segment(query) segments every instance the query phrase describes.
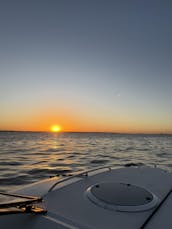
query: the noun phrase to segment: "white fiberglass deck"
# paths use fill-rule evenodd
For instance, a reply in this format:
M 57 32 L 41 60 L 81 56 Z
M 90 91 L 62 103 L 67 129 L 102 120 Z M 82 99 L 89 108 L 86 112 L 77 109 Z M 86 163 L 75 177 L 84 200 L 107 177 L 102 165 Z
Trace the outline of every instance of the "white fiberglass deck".
M 16 229 L 25 228 L 42 229 L 46 228 L 50 229 L 59 228 L 80 228 L 115 229 L 141 229 L 145 228 L 147 229 L 154 228 L 158 229 L 162 228 L 171 229 L 172 225 L 171 213 L 172 209 L 172 174 L 156 168 L 143 167 L 135 168 L 108 169 L 102 169 L 71 178 L 59 183 L 55 178 L 43 181 L 18 191 L 18 193 L 28 195 L 36 195 L 43 196 L 45 206 L 47 210 L 47 214 L 40 214 L 40 215 L 28 213 L 0 216 L 0 222 L 1 228 L 12 228 Z

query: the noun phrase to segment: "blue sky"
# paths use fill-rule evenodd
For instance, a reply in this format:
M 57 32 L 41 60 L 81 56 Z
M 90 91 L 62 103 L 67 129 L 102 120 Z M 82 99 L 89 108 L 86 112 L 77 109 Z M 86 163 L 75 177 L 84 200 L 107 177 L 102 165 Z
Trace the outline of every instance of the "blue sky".
M 0 43 L 0 129 L 14 129 L 23 130 L 40 129 L 40 125 L 34 123 L 42 113 L 46 114 L 42 121 L 53 118 L 48 122 L 63 122 L 64 130 L 101 131 L 144 132 L 172 132 L 172 99 L 172 30 L 171 26 L 172 18 L 171 9 L 172 1 L 113 1 L 105 0 L 71 1 L 67 0 L 27 1 L 6 1 L 0 2 L 0 26 L 1 30 Z M 62 116 L 72 121 L 74 125 L 68 123 L 68 128 Z

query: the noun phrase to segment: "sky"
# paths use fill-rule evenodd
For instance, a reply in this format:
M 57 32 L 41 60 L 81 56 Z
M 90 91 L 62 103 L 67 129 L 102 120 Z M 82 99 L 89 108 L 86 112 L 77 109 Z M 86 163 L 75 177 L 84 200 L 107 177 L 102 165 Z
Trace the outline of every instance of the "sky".
M 51 125 L 60 125 L 63 131 L 119 132 L 126 133 L 172 133 L 172 12 L 172 1 L 168 0 L 141 0 L 89 0 L 85 1 L 81 0 L 1 0 L 0 5 L 0 130 L 48 131 Z

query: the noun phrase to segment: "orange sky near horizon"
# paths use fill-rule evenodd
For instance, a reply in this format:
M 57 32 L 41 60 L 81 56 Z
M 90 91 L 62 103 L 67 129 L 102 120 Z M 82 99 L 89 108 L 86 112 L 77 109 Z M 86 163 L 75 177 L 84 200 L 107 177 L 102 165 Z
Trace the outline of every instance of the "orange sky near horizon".
M 80 113 L 64 110 L 59 113 L 59 115 L 57 111 L 50 113 L 50 111 L 43 110 L 39 113 L 33 113 L 29 115 L 17 112 L 15 115 L 13 114 L 1 117 L 1 121 L 4 120 L 0 125 L 0 130 L 30 131 L 51 131 L 52 125 L 57 125 L 61 127 L 61 132 L 102 132 L 135 133 L 172 133 L 167 123 L 166 129 L 164 126 L 164 123 L 162 123 L 162 129 L 160 123 L 154 119 L 154 121 L 145 119 L 141 122 L 140 118 L 133 117 L 133 118 L 126 115 L 114 116 L 110 114 L 102 114 L 98 112 L 90 114 L 85 114 L 81 112 Z

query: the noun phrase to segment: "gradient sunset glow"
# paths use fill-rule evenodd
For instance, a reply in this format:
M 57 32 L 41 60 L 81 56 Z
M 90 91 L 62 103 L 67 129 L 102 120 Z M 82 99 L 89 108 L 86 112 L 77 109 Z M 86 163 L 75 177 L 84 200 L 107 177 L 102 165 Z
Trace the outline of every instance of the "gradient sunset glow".
M 172 2 L 165 4 L 156 3 L 152 1 L 97 1 L 48 1 L 40 3 L 32 0 L 24 3 L 10 0 L 10 4 L 4 1 L 1 5 L 0 10 L 1 23 L 0 56 L 0 130 L 33 131 L 52 131 L 51 126 L 58 125 L 63 132 L 104 132 L 139 133 L 172 133 L 172 65 L 171 58 L 172 48 L 171 44 L 172 30 L 171 22 L 172 18 L 171 10 Z

